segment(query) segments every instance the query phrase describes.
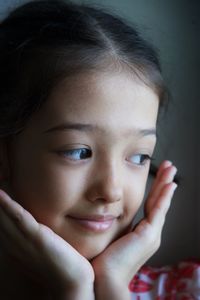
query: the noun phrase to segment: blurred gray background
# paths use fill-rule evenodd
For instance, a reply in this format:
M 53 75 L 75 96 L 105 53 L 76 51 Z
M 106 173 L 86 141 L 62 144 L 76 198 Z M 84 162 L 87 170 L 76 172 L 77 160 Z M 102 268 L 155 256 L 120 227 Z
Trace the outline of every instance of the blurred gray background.
M 194 257 L 200 259 L 200 164 L 200 131 L 198 128 L 200 125 L 200 103 L 199 94 L 200 82 L 199 78 L 200 66 L 200 46 L 199 42 L 200 36 L 200 1 L 190 0 L 122 0 L 110 0 L 82 1 L 74 0 L 74 2 L 78 2 L 103 5 L 112 11 L 126 18 L 130 21 L 137 24 L 139 28 L 146 38 L 150 41 L 159 49 L 164 76 L 172 96 L 171 102 L 166 115 L 162 117 L 159 129 L 159 140 L 157 146 L 155 155 L 157 164 L 164 159 L 172 160 L 178 168 L 178 173 L 182 180 L 173 200 L 172 206 L 168 214 L 162 238 L 162 245 L 156 254 L 150 259 L 149 263 L 153 265 L 160 265 L 176 263 L 181 260 Z M 0 0 L 0 19 L 4 18 L 12 8 L 28 1 L 23 0 Z M 139 212 L 139 218 L 143 212 Z

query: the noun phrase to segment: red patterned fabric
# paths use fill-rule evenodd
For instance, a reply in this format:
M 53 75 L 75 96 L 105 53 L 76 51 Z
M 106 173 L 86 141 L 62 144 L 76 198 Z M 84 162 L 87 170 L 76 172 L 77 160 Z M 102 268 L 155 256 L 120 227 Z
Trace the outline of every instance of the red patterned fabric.
M 146 266 L 142 267 L 140 271 L 134 276 L 129 285 L 129 289 L 131 293 L 131 299 L 134 300 L 200 300 L 200 260 L 190 260 L 180 262 L 175 266 L 167 266 L 158 268 L 154 268 Z

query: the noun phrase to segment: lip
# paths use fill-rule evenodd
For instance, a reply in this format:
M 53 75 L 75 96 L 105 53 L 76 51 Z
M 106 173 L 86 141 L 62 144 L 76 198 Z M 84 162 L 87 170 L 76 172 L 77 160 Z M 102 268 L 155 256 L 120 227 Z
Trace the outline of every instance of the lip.
M 106 231 L 110 229 L 113 223 L 117 218 L 116 216 L 112 215 L 97 215 L 79 216 L 71 216 L 71 215 L 67 217 L 69 218 L 80 227 L 81 227 L 86 230 L 88 230 L 92 232 L 102 232 Z

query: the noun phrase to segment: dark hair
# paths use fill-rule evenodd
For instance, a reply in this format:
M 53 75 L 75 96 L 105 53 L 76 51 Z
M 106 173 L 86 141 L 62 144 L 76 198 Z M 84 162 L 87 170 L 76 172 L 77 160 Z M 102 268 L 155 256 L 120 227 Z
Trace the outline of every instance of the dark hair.
M 162 105 L 168 94 L 161 75 L 160 65 L 155 51 L 151 45 L 141 38 L 136 29 L 131 26 L 125 21 L 101 8 L 83 4 L 75 4 L 70 2 L 41 0 L 42 1 L 32 1 L 17 8 L 12 12 L 8 16 L 0 25 L 0 139 L 21 132 L 32 114 L 38 110 L 58 83 L 68 76 L 81 72 L 89 71 L 126 70 L 137 76 L 154 90 L 158 95 Z

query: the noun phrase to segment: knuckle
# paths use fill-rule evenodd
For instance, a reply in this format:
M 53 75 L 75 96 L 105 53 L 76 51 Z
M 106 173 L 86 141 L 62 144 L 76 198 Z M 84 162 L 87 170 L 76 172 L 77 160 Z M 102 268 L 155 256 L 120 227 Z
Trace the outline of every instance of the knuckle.
M 146 229 L 145 238 L 146 242 L 151 248 L 156 249 L 160 246 L 160 241 L 157 231 L 151 224 L 147 224 L 146 227 L 147 227 Z
M 32 242 L 33 240 L 34 244 L 36 244 L 39 249 L 43 244 L 44 234 L 44 233 L 40 225 L 38 228 L 39 229 L 37 229 L 32 237 Z
M 160 248 L 161 243 L 161 239 L 162 238 L 158 237 L 154 244 L 154 249 L 157 250 Z
M 41 224 L 39 224 L 39 226 L 35 236 L 39 242 L 40 241 L 43 240 L 44 236 L 44 234 L 43 225 Z
M 19 208 L 18 211 L 17 211 L 13 214 L 13 218 L 14 222 L 18 225 L 21 225 L 23 223 L 24 215 L 23 208 Z
M 39 225 L 34 238 L 35 238 L 35 240 L 40 247 L 45 247 L 46 244 L 48 244 L 48 241 L 52 240 L 53 235 L 53 231 L 48 227 L 42 224 L 39 224 Z

